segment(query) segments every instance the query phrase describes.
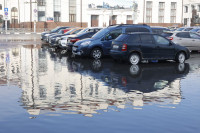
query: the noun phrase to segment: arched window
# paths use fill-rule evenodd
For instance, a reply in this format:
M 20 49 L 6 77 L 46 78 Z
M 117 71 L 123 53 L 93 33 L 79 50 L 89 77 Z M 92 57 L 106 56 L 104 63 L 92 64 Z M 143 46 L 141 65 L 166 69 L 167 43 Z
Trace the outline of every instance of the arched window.
M 18 22 L 18 9 L 15 7 L 14 6 L 11 10 L 11 23 L 13 24 L 17 24 Z

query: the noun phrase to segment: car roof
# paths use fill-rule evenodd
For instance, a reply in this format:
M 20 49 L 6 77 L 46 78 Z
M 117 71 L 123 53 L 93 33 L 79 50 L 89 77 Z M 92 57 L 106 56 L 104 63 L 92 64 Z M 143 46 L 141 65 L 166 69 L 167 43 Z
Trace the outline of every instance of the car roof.
M 147 27 L 151 28 L 149 25 L 145 24 L 118 24 L 114 25 L 111 25 L 106 28 L 110 28 L 123 27 Z

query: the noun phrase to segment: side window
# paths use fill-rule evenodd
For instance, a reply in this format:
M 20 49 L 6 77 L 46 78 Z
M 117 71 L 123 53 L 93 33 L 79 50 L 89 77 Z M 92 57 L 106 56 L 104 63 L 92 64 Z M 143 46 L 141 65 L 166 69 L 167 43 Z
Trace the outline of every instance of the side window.
M 89 29 L 88 32 L 94 32 L 96 30 L 94 29 Z
M 190 38 L 189 32 L 179 32 L 181 33 L 177 33 L 176 36 L 182 38 Z
M 200 35 L 194 33 L 190 33 L 190 37 L 194 39 L 200 39 Z
M 150 32 L 150 30 L 146 28 L 139 28 L 139 32 Z
M 160 45 L 169 45 L 170 43 L 168 40 L 163 37 L 157 35 L 153 35 L 155 42 Z
M 140 35 L 141 41 L 142 43 L 146 43 L 151 44 L 153 43 L 152 36 L 150 35 Z
M 127 42 L 136 43 L 141 43 L 140 36 L 138 35 L 130 35 L 127 41 Z
M 134 28 L 126 28 L 125 32 L 127 33 L 138 32 L 139 30 L 137 29 L 140 29 L 136 27 Z
M 120 35 L 122 34 L 122 29 L 116 29 L 118 30 L 114 30 L 107 34 L 105 38 L 106 40 L 110 40 L 115 39 Z

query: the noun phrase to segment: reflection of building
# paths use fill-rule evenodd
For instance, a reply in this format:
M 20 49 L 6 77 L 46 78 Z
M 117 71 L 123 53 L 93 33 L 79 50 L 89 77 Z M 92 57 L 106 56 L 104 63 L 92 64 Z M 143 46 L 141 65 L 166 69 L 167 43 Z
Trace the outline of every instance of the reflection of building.
M 8 49 L 7 51 L 0 51 L 0 85 L 7 85 L 14 84 L 20 86 L 21 84 L 21 80 L 20 76 L 21 70 L 21 64 L 20 59 L 21 53 L 20 48 L 14 48 L 11 50 Z
M 24 46 L 24 47 L 13 49 L 7 52 L 0 52 L 1 59 L 0 62 L 0 68 L 1 84 L 14 84 L 20 86 L 22 89 L 22 94 L 21 101 L 22 105 L 30 115 L 48 114 L 55 112 L 67 114 L 83 114 L 90 117 L 94 114 L 98 114 L 99 110 L 107 111 L 112 108 L 115 107 L 122 109 L 129 107 L 134 108 L 141 108 L 146 105 L 156 105 L 168 107 L 173 107 L 181 102 L 180 79 L 175 76 L 171 78 L 167 76 L 167 80 L 158 80 L 147 83 L 143 78 L 138 81 L 133 79 L 132 81 L 130 77 L 123 76 L 117 73 L 109 71 L 109 68 L 106 68 L 106 76 L 103 70 L 97 73 L 93 72 L 90 70 L 81 70 L 85 66 L 74 66 L 74 64 L 79 64 L 74 61 L 69 61 L 68 57 L 58 58 L 54 52 L 49 49 L 39 49 L 38 47 L 30 46 Z M 153 89 L 149 88 L 148 90 L 148 85 L 153 83 Z M 143 86 L 147 88 L 144 92 Z M 132 88 L 127 91 L 128 87 Z M 168 70 L 168 66 L 164 67 Z M 8 58 L 8 54 L 9 52 L 9 61 Z M 148 71 L 152 71 L 150 68 Z

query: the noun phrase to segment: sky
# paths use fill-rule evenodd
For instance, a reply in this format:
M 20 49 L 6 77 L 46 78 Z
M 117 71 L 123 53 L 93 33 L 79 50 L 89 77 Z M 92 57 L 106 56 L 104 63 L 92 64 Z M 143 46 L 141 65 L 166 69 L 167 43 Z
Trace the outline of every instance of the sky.
M 96 5 L 103 5 L 103 2 L 107 3 L 112 6 L 117 5 L 118 5 L 126 7 L 130 7 L 133 1 L 134 0 L 88 0 L 90 4 L 91 3 L 92 3 Z

